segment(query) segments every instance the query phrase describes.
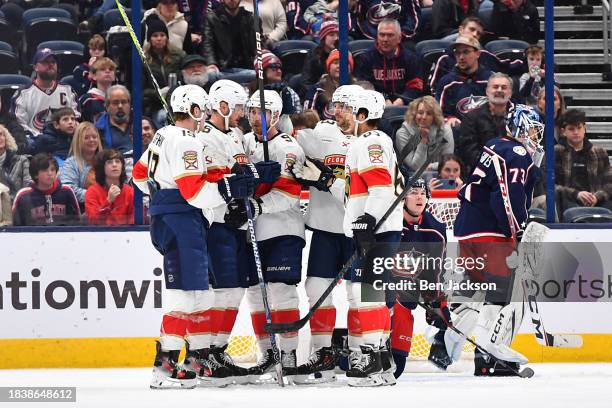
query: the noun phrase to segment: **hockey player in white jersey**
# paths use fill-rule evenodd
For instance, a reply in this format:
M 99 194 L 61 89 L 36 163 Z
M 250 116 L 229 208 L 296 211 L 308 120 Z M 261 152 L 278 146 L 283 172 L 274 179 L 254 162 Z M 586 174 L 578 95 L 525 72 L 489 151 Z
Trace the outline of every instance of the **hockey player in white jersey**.
M 193 350 L 210 348 L 211 310 L 214 300 L 213 291 L 209 289 L 208 275 L 209 255 L 205 237 L 214 218 L 214 209 L 234 198 L 248 197 L 253 191 L 256 184 L 253 175 L 227 175 L 218 184 L 207 181 L 203 147 L 195 135 L 205 118 L 207 96 L 202 88 L 192 85 L 179 86 L 174 92 L 170 102 L 176 124 L 164 127 L 157 132 L 146 150 L 134 167 L 133 176 L 135 184 L 145 193 L 151 195 L 151 236 L 154 247 L 163 255 L 166 290 L 160 337 L 155 358 L 151 388 L 193 387 L 197 385 L 196 373 L 186 370 L 177 363 L 184 341 L 188 342 Z M 205 367 L 197 374 L 210 380 L 209 385 L 224 385 L 227 376 L 219 373 L 221 366 L 206 363 Z
M 282 109 L 282 100 L 276 91 L 264 90 L 265 107 L 268 141 L 269 159 L 280 163 L 282 168 L 280 178 L 273 183 L 262 183 L 257 186 L 255 194 L 250 200 L 251 211 L 255 218 L 255 227 L 264 278 L 268 286 L 268 293 L 273 322 L 289 322 L 299 319 L 297 284 L 301 281 L 302 250 L 305 244 L 304 235 L 304 222 L 301 214 L 299 198 L 301 186 L 290 171 L 295 164 L 304 165 L 304 152 L 294 138 L 281 132 L 276 128 Z M 253 380 L 257 379 L 263 374 L 273 371 L 275 362 L 272 353 L 269 335 L 263 328 L 266 322 L 261 292 L 258 285 L 248 287 L 247 293 L 254 331 L 263 357 L 250 371 Z M 251 162 L 256 163 L 264 160 L 264 147 L 262 141 L 261 109 L 259 91 L 255 91 L 249 101 L 248 117 L 253 131 L 245 135 L 245 147 Z M 281 356 L 284 376 L 293 377 L 296 373 L 296 351 L 298 344 L 297 332 L 281 334 L 280 344 Z M 240 225 L 246 223 L 246 212 L 244 207 L 230 207 L 225 221 Z
M 293 171 L 297 179 L 310 190 L 310 198 L 306 218 L 306 226 L 313 231 L 309 253 L 307 277 L 305 286 L 311 307 L 319 298 L 354 252 L 353 240 L 344 235 L 343 227 L 345 183 L 344 168 L 346 153 L 351 142 L 355 137 L 354 133 L 355 123 L 347 103 L 351 94 L 363 90 L 359 85 L 342 85 L 333 94 L 332 99 L 336 121 L 328 120 L 321 120 L 311 132 L 298 132 L 297 138 L 307 157 L 305 169 L 294 166 Z M 336 357 L 332 347 L 332 335 L 336 320 L 336 311 L 332 299 L 329 295 L 310 320 L 312 354 L 308 360 L 298 368 L 298 374 L 295 379 L 295 383 L 321 383 L 335 380 Z
M 209 270 L 214 278 L 213 284 L 215 299 L 211 312 L 212 332 L 211 349 L 189 350 L 186 357 L 186 366 L 196 373 L 204 366 L 203 360 L 208 358 L 210 364 L 220 365 L 219 373 L 229 382 L 234 381 L 241 383 L 247 382 L 247 369 L 234 364 L 231 358 L 225 351 L 228 345 L 228 340 L 236 319 L 240 303 L 247 287 L 258 282 L 254 265 L 251 244 L 247 242 L 245 230 L 225 223 L 224 218 L 228 204 L 224 203 L 214 209 L 214 219 L 207 236 L 207 243 L 210 256 Z M 274 182 L 280 174 L 280 165 L 275 162 L 264 162 L 256 163 L 253 168 L 243 169 L 249 162 L 244 150 L 242 134 L 232 130 L 242 116 L 248 97 L 243 87 L 237 83 L 227 80 L 217 80 L 211 88 L 209 96 L 211 112 L 211 117 L 195 136 L 204 145 L 204 157 L 207 167 L 207 181 L 215 182 L 232 173 L 256 172 L 258 182 Z
M 382 94 L 369 90 L 365 90 L 349 97 L 349 104 L 352 108 L 357 126 L 357 139 L 352 142 L 346 155 L 345 170 L 348 178 L 346 208 L 344 219 L 344 231 L 347 237 L 352 237 L 362 259 L 365 260 L 367 252 L 377 244 L 387 244 L 377 249 L 377 255 L 394 256 L 401 237 L 402 225 L 402 206 L 397 206 L 376 232 L 374 230 L 376 224 L 391 205 L 401 190 L 403 182 L 398 166 L 391 139 L 377 128 L 385 107 L 385 100 Z M 362 275 L 362 267 L 359 261 L 351 270 L 350 283 L 347 278 L 347 287 L 349 299 L 349 313 L 348 320 L 350 357 L 348 374 L 350 386 L 374 386 L 394 384 L 392 355 L 384 346 L 390 332 L 390 315 L 384 299 L 384 293 L 376 293 L 372 288 L 371 276 Z M 364 290 L 368 290 L 375 297 L 365 302 L 362 296 Z

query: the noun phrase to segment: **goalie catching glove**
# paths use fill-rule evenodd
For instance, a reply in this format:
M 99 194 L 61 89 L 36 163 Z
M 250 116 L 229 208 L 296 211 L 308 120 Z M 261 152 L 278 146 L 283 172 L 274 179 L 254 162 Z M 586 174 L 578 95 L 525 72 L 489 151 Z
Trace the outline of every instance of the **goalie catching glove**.
M 224 220 L 227 226 L 231 228 L 238 229 L 246 223 L 248 218 L 244 200 L 234 200 L 228 204 L 228 207 L 224 217 Z M 251 212 L 254 220 L 262 213 L 262 200 L 259 198 L 249 198 L 248 201 L 251 208 Z
M 318 190 L 323 191 L 328 191 L 335 179 L 332 169 L 316 159 L 306 157 L 303 166 L 294 165 L 290 171 L 299 183 L 305 186 L 314 187 Z

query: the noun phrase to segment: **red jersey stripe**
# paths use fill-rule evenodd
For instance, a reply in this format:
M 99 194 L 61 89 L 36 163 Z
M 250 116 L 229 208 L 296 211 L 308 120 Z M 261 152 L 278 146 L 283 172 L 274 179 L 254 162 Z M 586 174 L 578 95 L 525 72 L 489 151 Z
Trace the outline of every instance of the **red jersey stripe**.
M 132 173 L 133 179 L 136 181 L 145 181 L 148 177 L 148 167 L 140 161 L 137 161 L 135 165 L 134 166 Z
M 177 185 L 181 194 L 185 200 L 190 201 L 196 196 L 206 183 L 205 174 L 188 174 L 175 179 Z
M 388 169 L 380 167 L 371 167 L 359 173 L 361 177 L 364 181 L 368 187 L 379 186 L 385 186 L 392 185 L 392 180 L 390 175 Z

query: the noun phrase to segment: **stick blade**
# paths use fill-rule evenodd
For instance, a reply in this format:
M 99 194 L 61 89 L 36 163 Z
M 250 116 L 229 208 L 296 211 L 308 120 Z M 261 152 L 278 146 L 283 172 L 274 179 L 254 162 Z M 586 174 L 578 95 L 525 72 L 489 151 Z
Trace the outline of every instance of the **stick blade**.
M 288 333 L 297 331 L 302 328 L 305 324 L 307 320 L 302 322 L 303 319 L 292 322 L 284 323 L 268 323 L 264 325 L 264 330 L 271 334 L 277 334 Z
M 528 367 L 518 372 L 518 375 L 522 378 L 529 378 L 533 377 L 535 373 L 534 370 Z

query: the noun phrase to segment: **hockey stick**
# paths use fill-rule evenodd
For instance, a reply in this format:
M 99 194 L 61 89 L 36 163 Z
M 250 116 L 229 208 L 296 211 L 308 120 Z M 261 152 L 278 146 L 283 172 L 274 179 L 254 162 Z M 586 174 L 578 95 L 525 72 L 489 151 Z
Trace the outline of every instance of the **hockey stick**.
M 168 115 L 168 120 L 174 125 L 174 120 L 170 114 L 171 111 L 165 99 L 162 94 L 158 83 L 155 78 L 149 65 L 146 60 L 146 57 L 142 48 L 139 43 L 133 28 L 129 19 L 123 7 L 120 3 L 120 0 L 114 0 L 117 6 L 121 16 L 127 28 L 134 45 L 141 59 L 143 64 L 147 69 L 151 79 L 154 87 L 158 95 L 163 107 L 166 111 Z
M 352 266 L 359 257 L 359 251 L 355 251 L 346 263 L 342 267 L 336 276 L 313 306 L 309 310 L 307 314 L 302 318 L 294 322 L 265 324 L 265 330 L 271 333 L 284 333 L 297 331 L 305 325 L 310 319 L 314 313 L 331 293 L 336 286 L 344 277 L 346 273 Z M 377 223 L 373 231 L 376 232 L 395 209 L 403 200 L 416 181 L 427 168 L 431 161 L 431 157 L 435 157 L 441 146 L 439 146 L 427 159 L 408 181 L 399 196 L 397 197 Z
M 550 347 L 573 348 L 577 348 L 582 346 L 582 337 L 578 335 L 551 334 L 545 330 L 536 297 L 535 292 L 535 283 L 533 266 L 529 260 L 529 258 L 524 255 L 526 240 L 525 244 L 521 243 L 523 247 L 519 251 L 524 261 L 530 265 L 524 265 L 524 275 L 520 277 L 523 290 L 523 301 L 528 303 L 531 316 L 531 321 L 535 328 L 535 334 L 537 342 L 542 345 Z M 513 220 L 511 206 L 507 188 L 506 179 L 502 173 L 498 155 L 492 154 L 492 160 L 497 177 L 504 205 L 505 210 L 513 238 L 516 239 L 516 228 Z M 539 231 L 540 238 L 544 235 L 543 231 Z M 530 232 L 529 237 L 536 234 Z M 531 273 L 525 273 L 528 268 Z M 535 226 L 532 226 L 532 232 Z
M 262 133 L 264 154 L 264 161 L 269 161 L 268 140 L 268 132 L 265 112 L 264 81 L 263 58 L 262 38 L 263 36 L 263 24 L 259 14 L 258 4 L 260 0 L 253 0 L 254 13 L 256 20 L 257 30 L 255 31 L 256 45 L 257 73 L 257 77 L 259 93 L 261 112 Z
M 247 224 L 250 236 L 259 284 L 261 290 L 265 315 L 267 325 L 272 324 L 271 311 L 269 306 L 266 285 L 264 279 L 261 260 L 259 252 L 255 233 L 253 216 L 248 198 L 246 198 L 245 203 L 247 215 Z M 275 333 L 270 332 L 269 334 L 275 366 L 277 376 L 277 380 L 280 386 L 284 388 L 284 383 L 282 373 L 282 365 L 280 351 L 276 341 Z
M 533 369 L 528 367 L 521 370 L 518 370 L 510 365 L 505 361 L 498 358 L 489 352 L 474 341 L 451 323 L 446 326 L 478 349 L 482 353 L 488 356 L 499 364 L 513 372 L 517 375 L 522 378 L 529 378 L 533 377 L 534 373 Z M 438 314 L 440 317 L 444 318 L 441 313 L 436 310 L 430 306 L 420 301 L 417 301 L 418 305 L 430 313 Z

